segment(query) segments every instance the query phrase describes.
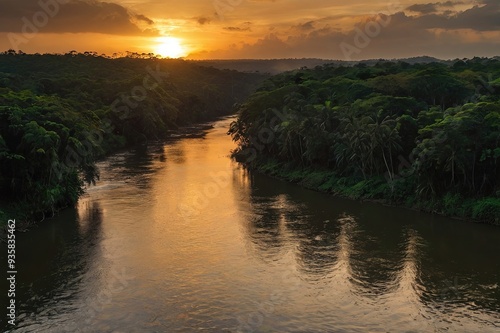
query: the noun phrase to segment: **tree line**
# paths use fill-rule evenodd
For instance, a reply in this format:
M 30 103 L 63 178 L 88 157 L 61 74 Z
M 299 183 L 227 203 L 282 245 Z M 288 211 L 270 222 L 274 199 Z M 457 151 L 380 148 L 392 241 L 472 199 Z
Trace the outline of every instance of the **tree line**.
M 243 73 L 200 66 L 180 60 L 131 55 L 114 59 L 91 52 L 80 53 L 72 52 L 63 55 L 51 54 L 27 54 L 20 52 L 7 51 L 0 54 L 0 217 L 4 217 L 2 211 L 13 210 L 19 219 L 36 220 L 74 203 L 83 192 L 84 184 L 93 182 L 100 176 L 95 164 L 97 159 L 122 147 L 151 139 L 163 139 L 169 131 L 185 125 L 214 118 L 231 112 L 234 103 L 243 101 L 263 79 L 264 75 Z
M 382 200 L 435 212 L 474 218 L 483 221 L 500 223 L 500 101 L 500 61 L 496 59 L 475 58 L 446 63 L 412 64 L 404 62 L 379 62 L 372 66 L 361 64 L 352 66 L 326 65 L 283 73 L 267 79 L 247 101 L 239 106 L 239 116 L 228 132 L 239 145 L 234 154 L 237 158 L 263 170 L 294 181 L 307 182 L 306 178 L 315 178 L 313 187 L 351 197 Z

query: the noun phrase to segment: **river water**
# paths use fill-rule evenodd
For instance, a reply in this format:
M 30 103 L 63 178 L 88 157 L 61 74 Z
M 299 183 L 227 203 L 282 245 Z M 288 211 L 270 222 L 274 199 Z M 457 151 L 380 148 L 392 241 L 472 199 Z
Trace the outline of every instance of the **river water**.
M 226 134 L 230 119 L 219 120 L 203 137 L 180 139 L 162 144 L 157 143 L 114 155 L 100 163 L 101 180 L 86 193 L 76 208 L 65 211 L 28 232 L 17 234 L 17 319 L 15 328 L 5 323 L 6 317 L 2 315 L 2 327 L 13 332 L 483 332 L 500 332 L 500 228 L 463 222 L 408 210 L 335 198 L 247 171 L 227 157 L 234 144 Z M 0 260 L 5 261 L 6 251 L 2 251 Z M 2 278 L 2 291 L 8 288 Z

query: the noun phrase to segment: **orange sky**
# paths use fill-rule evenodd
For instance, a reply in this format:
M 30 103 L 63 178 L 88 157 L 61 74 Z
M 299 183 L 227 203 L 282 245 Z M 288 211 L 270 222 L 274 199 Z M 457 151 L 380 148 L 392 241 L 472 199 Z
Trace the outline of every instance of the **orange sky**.
M 425 55 L 447 58 L 500 55 L 500 0 L 461 0 L 429 3 L 429 1 L 407 0 L 396 1 L 340 0 L 187 0 L 178 1 L 158 0 L 115 0 L 108 2 L 93 0 L 0 0 L 0 50 L 15 49 L 30 53 L 41 52 L 95 51 L 99 53 L 113 54 L 127 51 L 160 53 L 166 56 L 196 58 L 295 58 L 308 57 L 351 60 L 355 59 L 407 57 Z

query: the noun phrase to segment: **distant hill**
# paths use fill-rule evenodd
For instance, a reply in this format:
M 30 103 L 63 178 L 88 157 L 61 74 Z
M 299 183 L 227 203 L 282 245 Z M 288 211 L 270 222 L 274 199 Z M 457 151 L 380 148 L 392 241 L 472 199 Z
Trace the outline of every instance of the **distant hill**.
M 326 64 L 330 64 L 348 66 L 354 65 L 360 63 L 364 63 L 368 65 L 372 65 L 382 61 L 391 61 L 395 62 L 400 61 L 412 64 L 420 63 L 445 62 L 445 60 L 441 60 L 433 57 L 425 56 L 421 56 L 417 57 L 400 59 L 374 59 L 359 61 L 349 61 L 325 59 L 308 58 L 296 59 L 246 59 L 224 60 L 185 60 L 202 66 L 213 67 L 219 69 L 225 69 L 236 70 L 242 72 L 255 72 L 275 74 L 281 73 L 287 71 L 305 68 L 313 68 L 317 66 L 321 66 Z
M 299 69 L 305 67 L 312 68 L 337 61 L 332 60 L 316 59 L 312 59 L 307 59 L 248 59 L 226 60 L 186 60 L 191 61 L 199 65 L 204 66 L 213 67 L 219 69 L 225 69 L 236 70 L 242 72 L 255 72 L 275 74 L 291 70 Z

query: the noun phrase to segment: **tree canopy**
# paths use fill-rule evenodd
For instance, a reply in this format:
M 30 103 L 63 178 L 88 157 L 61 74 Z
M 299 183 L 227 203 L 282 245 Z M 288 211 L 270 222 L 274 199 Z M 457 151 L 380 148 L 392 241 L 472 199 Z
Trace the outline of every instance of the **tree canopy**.
M 327 65 L 287 72 L 267 79 L 256 92 L 239 109 L 239 118 L 233 123 L 229 132 L 240 146 L 234 153 L 245 161 L 244 155 L 253 149 L 252 165 L 262 165 L 271 159 L 283 165 L 293 165 L 300 168 L 331 170 L 335 176 L 353 184 L 376 184 L 372 190 L 379 191 L 368 195 L 410 205 L 427 205 L 430 211 L 445 211 L 454 215 L 471 216 L 481 220 L 499 222 L 500 212 L 500 97 L 499 81 L 500 75 L 500 60 L 476 58 L 471 60 L 460 60 L 451 64 L 435 63 L 411 65 L 403 62 L 381 62 L 371 66 L 362 64 L 349 67 Z M 262 133 L 267 131 L 273 133 L 264 139 Z
M 91 183 L 98 178 L 99 173 L 95 166 L 96 159 L 123 146 L 150 139 L 160 139 L 165 137 L 168 131 L 191 123 L 205 120 L 232 112 L 233 104 L 243 101 L 263 79 L 263 75 L 204 67 L 180 60 L 168 59 L 157 59 L 152 56 L 131 54 L 127 57 L 112 59 L 89 52 L 81 54 L 73 52 L 64 55 L 40 54 L 31 55 L 8 51 L 0 54 L 0 202 L 17 205 L 27 218 L 39 217 L 76 202 L 82 193 L 85 183 Z

